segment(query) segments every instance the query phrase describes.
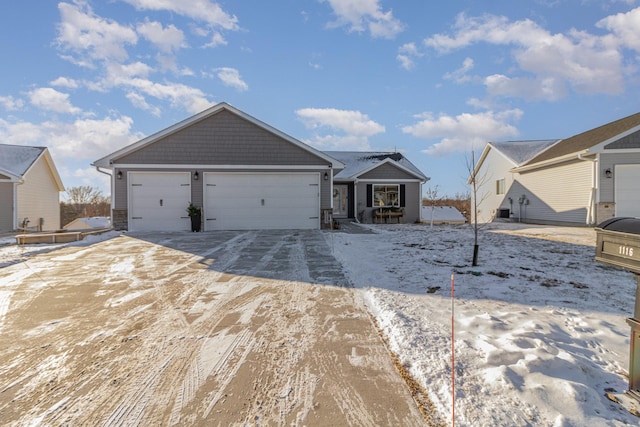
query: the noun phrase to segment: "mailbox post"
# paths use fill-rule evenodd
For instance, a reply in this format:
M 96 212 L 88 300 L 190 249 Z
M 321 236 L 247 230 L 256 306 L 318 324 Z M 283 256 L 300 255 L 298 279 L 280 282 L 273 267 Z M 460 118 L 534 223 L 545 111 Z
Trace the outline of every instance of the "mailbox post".
M 640 401 L 640 218 L 612 218 L 598 225 L 596 229 L 597 234 L 596 251 L 596 261 L 620 267 L 634 273 L 637 281 L 634 311 L 633 317 L 626 320 L 631 328 L 630 358 L 629 371 L 629 395 Z

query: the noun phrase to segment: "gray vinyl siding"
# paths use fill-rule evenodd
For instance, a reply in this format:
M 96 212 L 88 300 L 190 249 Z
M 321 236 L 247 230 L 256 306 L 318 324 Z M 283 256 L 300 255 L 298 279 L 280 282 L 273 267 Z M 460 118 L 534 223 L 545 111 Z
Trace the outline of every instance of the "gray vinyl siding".
M 14 229 L 13 218 L 13 192 L 14 184 L 9 182 L 0 183 L 0 231 L 10 231 Z
M 223 110 L 215 114 L 165 137 L 164 138 L 138 150 L 115 160 L 116 164 L 174 164 L 249 165 L 322 165 L 325 169 L 328 165 L 327 161 L 228 111 Z
M 608 153 L 606 151 L 600 154 L 600 183 L 599 202 L 606 203 L 615 202 L 614 196 L 615 179 L 616 181 L 615 172 L 612 178 L 606 178 L 603 172 L 607 169 L 615 170 L 615 165 L 630 164 L 640 164 L 640 152 L 634 153 L 627 152 L 625 153 Z
M 523 222 L 586 225 L 591 202 L 593 182 L 593 161 L 575 161 L 530 172 L 518 174 L 507 195 L 513 199 L 514 220 L 519 219 Z M 529 201 L 528 205 L 520 205 L 517 200 L 523 195 Z
M 605 146 L 605 150 L 614 149 L 625 149 L 640 148 L 640 130 L 617 140 Z
M 412 180 L 416 179 L 416 177 L 400 169 L 393 165 L 388 163 L 385 163 L 358 177 L 358 178 L 362 180 L 367 179 L 372 179 L 407 180 L 407 179 Z

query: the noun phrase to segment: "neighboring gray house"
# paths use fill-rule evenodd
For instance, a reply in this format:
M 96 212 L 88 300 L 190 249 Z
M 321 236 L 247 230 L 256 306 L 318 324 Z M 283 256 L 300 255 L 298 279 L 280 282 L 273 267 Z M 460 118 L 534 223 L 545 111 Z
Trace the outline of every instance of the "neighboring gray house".
M 387 152 L 365 152 L 327 151 L 325 153 L 345 164 L 345 168 L 337 173 L 334 177 L 333 194 L 333 218 L 350 218 L 367 223 L 372 223 L 372 212 L 382 207 L 398 207 L 403 208 L 403 215 L 400 221 L 406 223 L 420 222 L 420 210 L 422 190 L 422 184 L 428 181 L 427 177 L 405 157 L 401 153 Z
M 514 221 L 545 224 L 594 225 L 614 216 L 640 217 L 640 113 L 638 113 L 565 139 L 557 140 L 495 142 L 487 143 L 472 175 L 477 179 L 478 222 L 488 222 L 498 218 L 509 218 Z
M 92 164 L 100 170 L 111 169 L 112 207 L 112 224 L 115 229 L 142 230 L 190 230 L 190 222 L 186 209 L 190 202 L 203 209 L 203 230 L 276 229 L 317 229 L 331 224 L 334 198 L 334 177 L 347 166 L 339 159 L 313 148 L 225 103 L 221 103 L 168 128 L 97 160 Z M 378 160 L 380 177 L 376 178 L 374 172 L 364 177 L 372 182 L 385 182 L 398 186 L 401 178 L 407 178 L 407 167 L 393 160 Z M 410 171 L 410 194 L 416 199 L 408 205 L 415 206 L 417 216 L 420 196 L 418 181 L 422 175 L 417 171 Z
M 31 230 L 44 231 L 56 230 L 61 227 L 60 216 L 59 193 L 65 189 L 47 147 L 36 147 L 0 144 L 0 231 L 12 231 L 26 227 Z

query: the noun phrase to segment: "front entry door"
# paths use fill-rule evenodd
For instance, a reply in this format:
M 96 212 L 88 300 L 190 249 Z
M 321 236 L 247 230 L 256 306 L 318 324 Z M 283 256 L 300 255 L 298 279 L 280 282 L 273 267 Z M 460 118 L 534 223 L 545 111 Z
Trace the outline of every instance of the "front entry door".
M 333 216 L 336 218 L 346 218 L 348 215 L 348 185 L 334 185 L 333 196 Z

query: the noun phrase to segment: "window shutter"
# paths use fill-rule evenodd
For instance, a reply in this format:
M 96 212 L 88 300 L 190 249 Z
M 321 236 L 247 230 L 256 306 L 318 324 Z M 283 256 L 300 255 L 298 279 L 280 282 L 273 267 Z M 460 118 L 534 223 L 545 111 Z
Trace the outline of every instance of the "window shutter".
M 366 189 L 367 195 L 366 193 L 367 201 L 367 207 L 372 207 L 373 200 L 372 199 L 372 184 L 367 184 Z
M 400 186 L 400 205 L 401 207 L 405 207 L 406 206 L 405 199 L 405 186 L 406 185 L 402 184 Z

